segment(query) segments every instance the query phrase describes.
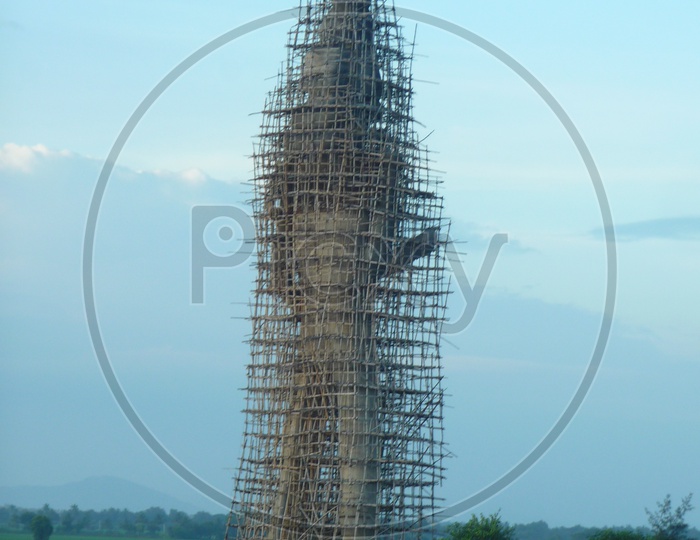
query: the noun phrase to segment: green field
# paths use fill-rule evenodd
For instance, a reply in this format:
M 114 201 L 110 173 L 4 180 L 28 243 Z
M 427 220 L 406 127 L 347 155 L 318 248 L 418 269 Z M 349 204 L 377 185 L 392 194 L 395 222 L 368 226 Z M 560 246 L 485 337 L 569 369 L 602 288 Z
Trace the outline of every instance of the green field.
M 150 540 L 143 537 L 135 538 L 137 537 L 116 536 L 112 537 L 106 536 L 69 535 L 51 534 L 50 540 L 106 540 L 110 538 L 113 538 L 121 540 Z M 31 533 L 0 533 L 0 540 L 33 540 Z

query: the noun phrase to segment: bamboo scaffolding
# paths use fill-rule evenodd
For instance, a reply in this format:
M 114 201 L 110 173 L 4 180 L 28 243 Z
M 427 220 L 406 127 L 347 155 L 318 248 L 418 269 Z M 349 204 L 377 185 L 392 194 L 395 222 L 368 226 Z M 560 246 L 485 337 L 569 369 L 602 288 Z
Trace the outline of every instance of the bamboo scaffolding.
M 420 530 L 440 502 L 435 492 L 443 476 L 442 406 L 439 337 L 445 309 L 447 280 L 443 279 L 445 222 L 436 181 L 428 169 L 428 152 L 418 143 L 412 111 L 411 55 L 407 56 L 394 10 L 382 0 L 309 1 L 300 6 L 300 20 L 289 33 L 287 64 L 263 109 L 260 141 L 256 148 L 253 208 L 256 222 L 257 272 L 252 309 L 251 363 L 248 368 L 246 431 L 229 527 L 238 539 L 292 539 L 425 538 L 430 534 Z

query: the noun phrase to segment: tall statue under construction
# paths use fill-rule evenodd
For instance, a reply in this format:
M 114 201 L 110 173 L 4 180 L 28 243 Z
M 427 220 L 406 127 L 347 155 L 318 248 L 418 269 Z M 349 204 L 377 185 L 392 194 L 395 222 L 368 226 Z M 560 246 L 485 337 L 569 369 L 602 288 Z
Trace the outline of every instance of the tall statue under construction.
M 252 313 L 251 361 L 248 374 L 245 445 L 236 482 L 229 536 L 273 540 L 387 538 L 427 537 L 426 525 L 439 502 L 436 492 L 443 475 L 442 406 L 439 340 L 448 286 L 443 275 L 446 228 L 436 180 L 429 172 L 427 151 L 419 145 L 412 115 L 411 55 L 406 53 L 394 9 L 381 0 L 301 0 L 300 19 L 290 32 L 287 63 L 264 108 L 261 139 L 256 151 L 254 214 L 256 222 L 257 276 Z

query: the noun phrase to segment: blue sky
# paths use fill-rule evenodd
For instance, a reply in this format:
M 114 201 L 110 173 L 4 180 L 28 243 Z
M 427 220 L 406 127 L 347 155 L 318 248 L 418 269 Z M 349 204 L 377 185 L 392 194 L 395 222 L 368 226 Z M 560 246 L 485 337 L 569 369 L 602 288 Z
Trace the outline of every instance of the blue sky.
M 618 233 L 619 278 L 616 317 L 601 371 L 580 411 L 550 451 L 520 479 L 474 511 L 499 510 L 512 522 L 545 520 L 554 525 L 644 524 L 644 509 L 670 492 L 676 500 L 693 490 L 700 497 L 700 336 L 700 254 L 700 143 L 698 3 L 636 3 L 634 9 L 597 2 L 575 5 L 437 1 L 429 7 L 416 1 L 397 4 L 445 18 L 485 38 L 515 58 L 548 88 L 576 124 L 600 169 Z M 1 3 L 0 157 L 0 419 L 0 485 L 56 484 L 107 474 L 140 482 L 210 509 L 216 507 L 187 486 L 156 458 L 128 425 L 105 386 L 88 336 L 81 291 L 81 251 L 87 212 L 102 164 L 129 115 L 166 73 L 196 49 L 233 27 L 291 5 L 275 0 L 261 7 L 248 3 L 123 2 Z M 452 454 L 443 491 L 448 505 L 473 494 L 508 471 L 542 439 L 571 399 L 593 351 L 605 295 L 606 261 L 600 214 L 591 182 L 571 140 L 543 101 L 506 66 L 471 44 L 424 24 L 403 20 L 407 37 L 416 31 L 415 114 L 444 181 L 443 193 L 466 271 L 473 283 L 493 233 L 508 233 L 475 318 L 464 332 L 448 336 L 443 348 L 447 391 L 446 436 Z M 289 20 L 257 31 L 219 49 L 192 68 L 161 96 L 128 139 L 104 196 L 95 241 L 95 292 L 99 321 L 117 376 L 137 411 L 161 442 L 189 468 L 220 491 L 229 492 L 240 449 L 248 322 L 244 320 L 253 273 L 248 265 L 207 271 L 204 305 L 190 304 L 190 211 L 194 205 L 231 204 L 246 208 L 252 167 L 250 156 L 264 101 L 284 58 Z M 457 291 L 450 300 L 450 316 L 457 318 L 465 303 Z M 211 250 L 236 248 L 211 237 Z M 700 527 L 700 510 L 688 518 Z

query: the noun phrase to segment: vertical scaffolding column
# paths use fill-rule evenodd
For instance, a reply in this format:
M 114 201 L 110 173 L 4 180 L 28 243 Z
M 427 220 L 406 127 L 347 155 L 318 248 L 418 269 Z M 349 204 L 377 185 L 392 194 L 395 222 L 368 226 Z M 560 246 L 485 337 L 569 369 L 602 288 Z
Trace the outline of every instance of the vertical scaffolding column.
M 337 473 L 337 522 L 342 538 L 371 537 L 376 533 L 379 472 L 379 421 L 376 368 L 377 360 L 373 350 L 372 303 L 369 287 L 374 279 L 370 276 L 372 251 L 366 249 L 368 235 L 361 235 L 377 226 L 362 220 L 357 211 L 337 210 L 333 212 L 313 212 L 296 217 L 295 259 L 302 261 L 300 276 L 305 291 L 300 316 L 300 331 L 306 357 L 331 371 L 330 384 L 326 389 L 332 407 L 336 409 L 337 453 L 330 462 Z
M 390 534 L 394 537 L 421 539 L 420 527 L 436 506 L 435 489 L 442 475 L 441 406 L 439 331 L 446 290 L 440 276 L 444 263 L 438 249 L 442 206 L 413 129 L 409 56 L 404 54 L 395 15 L 381 0 L 310 1 L 290 35 L 288 65 L 263 112 L 262 137 L 256 152 L 255 207 L 258 253 L 244 448 L 233 507 L 240 539 L 291 540 L 322 539 L 349 540 Z

